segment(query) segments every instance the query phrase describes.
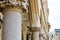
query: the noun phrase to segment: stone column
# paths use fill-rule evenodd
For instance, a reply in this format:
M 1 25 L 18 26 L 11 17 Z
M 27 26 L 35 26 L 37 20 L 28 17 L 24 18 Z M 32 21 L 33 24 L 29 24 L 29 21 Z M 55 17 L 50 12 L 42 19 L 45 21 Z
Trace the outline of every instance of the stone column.
M 21 8 L 15 7 L 9 7 L 4 10 L 4 15 L 3 22 L 4 20 L 3 25 L 4 25 L 3 28 L 3 35 L 2 40 L 22 40 L 22 33 L 21 35 L 22 31 L 22 27 L 21 29 L 22 25 L 21 27 L 22 23 L 22 19 L 21 12 L 22 14 Z
M 38 0 L 29 0 L 30 8 L 29 10 L 30 14 L 30 22 L 32 34 L 32 40 L 39 40 L 39 31 L 41 26 L 40 23 L 40 15 L 38 7 Z
M 39 40 L 39 33 L 41 25 L 40 26 L 40 21 L 39 14 L 37 13 L 32 13 L 32 16 L 31 23 L 32 21 L 31 26 L 32 36 L 32 40 Z
M 39 40 L 39 32 L 40 28 L 38 27 L 33 27 L 31 28 L 32 34 L 32 40 Z
M 37 13 L 33 13 L 32 16 L 32 20 L 31 20 L 32 22 L 31 26 L 32 36 L 32 40 L 39 40 L 39 33 L 41 25 L 40 26 L 40 21 L 38 13 L 36 14 Z

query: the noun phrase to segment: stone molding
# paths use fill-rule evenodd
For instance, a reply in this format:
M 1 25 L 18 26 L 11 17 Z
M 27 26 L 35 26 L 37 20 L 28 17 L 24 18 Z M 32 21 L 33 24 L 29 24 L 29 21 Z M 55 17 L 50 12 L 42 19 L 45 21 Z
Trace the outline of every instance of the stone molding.
M 31 26 L 30 31 L 35 32 L 40 31 L 40 27 L 32 27 Z
M 8 12 L 17 12 L 22 13 L 22 9 L 19 7 L 8 7 L 4 9 L 3 12 L 3 13 Z

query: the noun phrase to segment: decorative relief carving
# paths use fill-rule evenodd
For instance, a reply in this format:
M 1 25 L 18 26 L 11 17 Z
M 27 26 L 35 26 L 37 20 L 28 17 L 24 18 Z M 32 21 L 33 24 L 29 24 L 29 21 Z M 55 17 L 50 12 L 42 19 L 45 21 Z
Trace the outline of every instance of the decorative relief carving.
M 9 1 L 6 0 L 5 1 L 1 1 L 0 4 L 0 9 L 1 7 L 12 6 L 14 7 L 18 6 L 22 6 L 20 7 L 24 10 L 22 11 L 28 12 L 28 8 L 29 4 L 28 5 L 28 0 L 21 0 L 23 1 L 19 0 L 7 0 Z M 3 4 L 3 5 L 2 6 L 2 4 Z
M 21 4 L 21 2 L 16 0 L 9 0 L 9 1 L 12 5 L 16 5 Z
M 25 11 L 28 12 L 28 8 L 29 4 L 28 5 L 28 0 L 24 0 L 22 3 L 22 4 L 23 9 L 27 10 Z

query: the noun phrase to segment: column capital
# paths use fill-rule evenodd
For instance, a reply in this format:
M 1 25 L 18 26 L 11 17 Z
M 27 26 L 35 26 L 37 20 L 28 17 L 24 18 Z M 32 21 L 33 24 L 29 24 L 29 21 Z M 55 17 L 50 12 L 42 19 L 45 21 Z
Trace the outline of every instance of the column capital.
M 31 26 L 30 31 L 35 32 L 40 31 L 40 27 L 32 27 Z
M 14 8 L 18 7 L 19 8 L 20 7 L 23 11 L 28 12 L 28 6 L 29 6 L 27 1 L 22 0 L 24 1 L 18 0 L 19 1 L 15 0 L 10 0 L 6 1 L 0 1 L 0 8 L 6 9 L 5 8 L 9 7 L 13 8 L 14 6 Z

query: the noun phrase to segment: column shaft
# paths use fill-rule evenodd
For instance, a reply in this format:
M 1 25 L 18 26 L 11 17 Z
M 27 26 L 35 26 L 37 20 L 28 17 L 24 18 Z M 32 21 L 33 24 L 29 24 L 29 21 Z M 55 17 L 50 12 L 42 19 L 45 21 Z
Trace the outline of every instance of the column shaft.
M 21 26 L 22 28 L 21 24 L 22 26 L 22 18 L 21 13 L 20 13 L 16 11 L 9 11 L 8 9 L 8 11 L 4 13 L 4 21 L 3 19 L 4 23 L 3 26 L 4 24 L 3 29 L 3 35 L 2 39 L 5 40 L 22 40 L 22 36 L 21 31 L 22 31 Z M 12 9 L 13 9 L 13 8 L 12 7 Z M 15 10 L 16 10 L 16 9 L 15 8 Z
M 39 40 L 39 30 L 38 32 L 34 32 L 32 33 L 33 35 L 33 40 Z

